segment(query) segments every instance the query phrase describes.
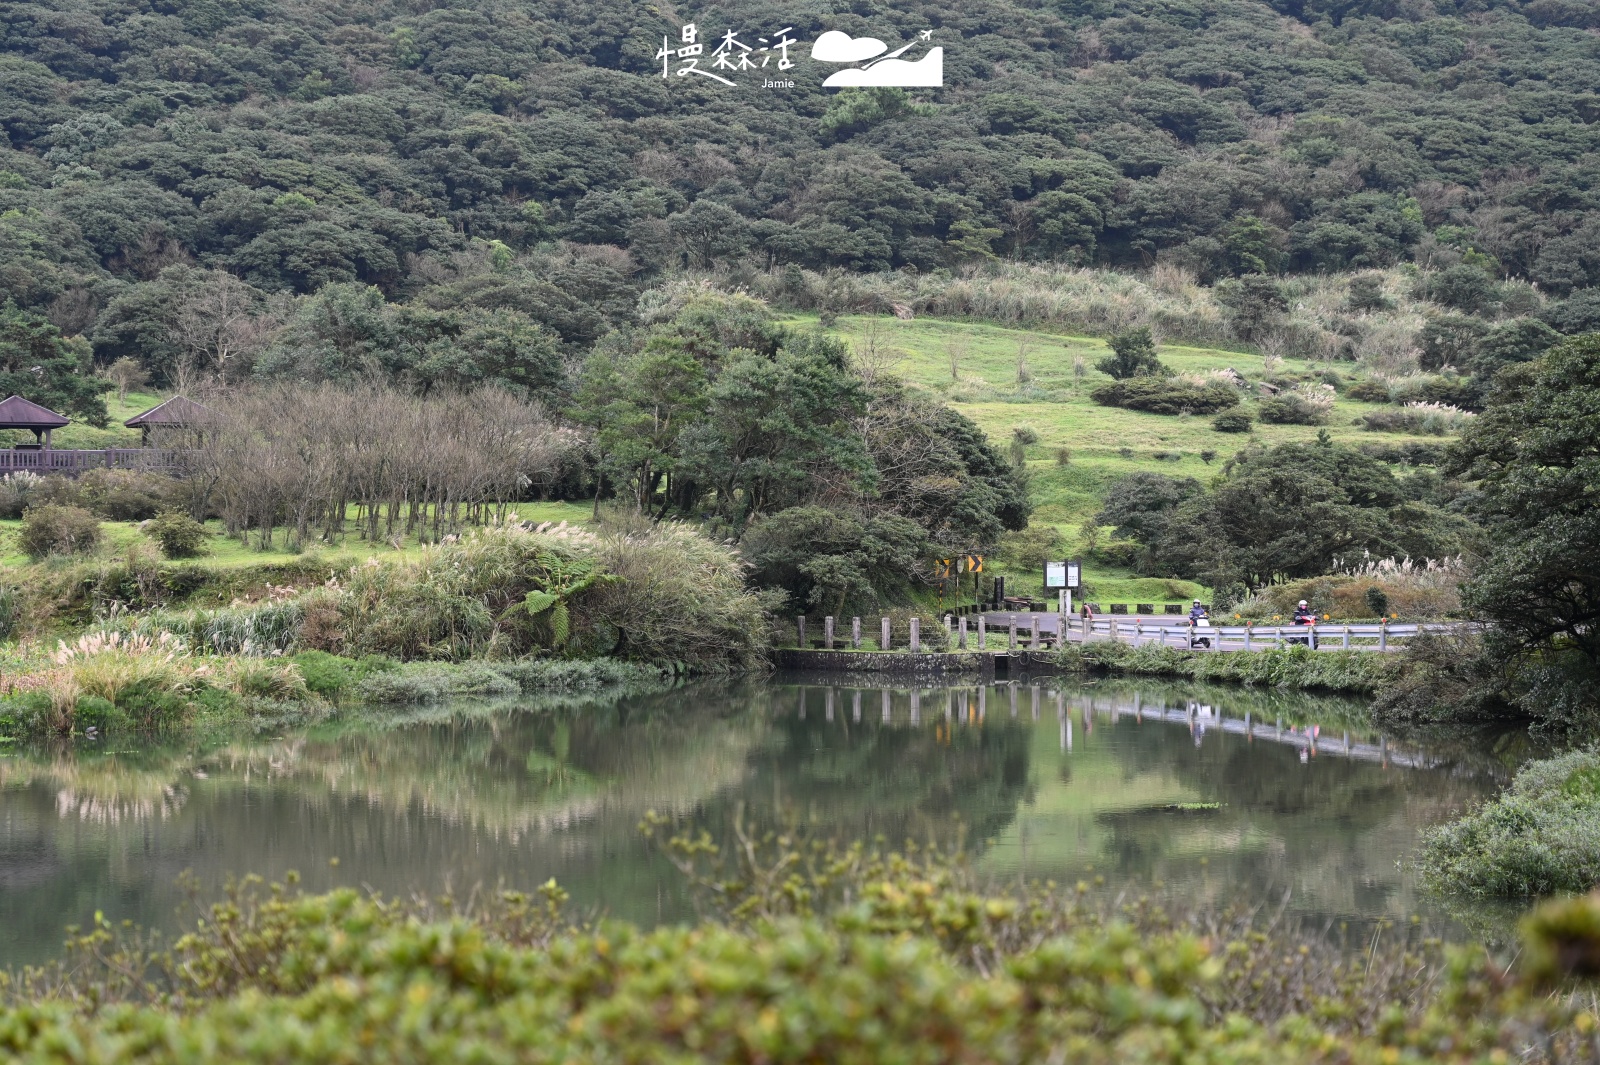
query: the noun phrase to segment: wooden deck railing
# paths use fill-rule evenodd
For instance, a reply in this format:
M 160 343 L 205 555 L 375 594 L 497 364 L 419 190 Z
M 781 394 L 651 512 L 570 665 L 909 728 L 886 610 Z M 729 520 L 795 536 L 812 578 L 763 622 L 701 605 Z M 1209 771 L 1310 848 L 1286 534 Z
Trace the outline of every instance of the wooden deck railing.
M 96 468 L 153 469 L 172 469 L 182 466 L 187 452 L 181 450 L 153 448 L 130 448 L 87 450 L 37 449 L 9 449 L 0 449 L 0 474 L 26 470 L 40 474 L 55 473 L 73 474 Z

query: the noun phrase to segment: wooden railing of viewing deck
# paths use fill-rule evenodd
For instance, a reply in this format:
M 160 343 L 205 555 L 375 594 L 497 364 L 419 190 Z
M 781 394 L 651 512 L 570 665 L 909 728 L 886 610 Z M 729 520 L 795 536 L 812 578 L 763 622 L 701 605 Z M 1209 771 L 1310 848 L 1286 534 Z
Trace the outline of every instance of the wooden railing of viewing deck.
M 148 469 L 174 469 L 183 466 L 188 452 L 176 449 L 146 448 L 120 448 L 91 450 L 27 449 L 0 449 L 0 474 L 23 471 L 41 474 L 56 473 L 74 474 L 97 468 Z

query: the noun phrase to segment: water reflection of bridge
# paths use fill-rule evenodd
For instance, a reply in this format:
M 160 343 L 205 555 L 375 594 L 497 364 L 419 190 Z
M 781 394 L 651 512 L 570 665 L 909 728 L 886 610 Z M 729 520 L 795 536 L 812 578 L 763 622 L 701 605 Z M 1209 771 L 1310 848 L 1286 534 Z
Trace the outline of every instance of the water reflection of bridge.
M 861 723 L 864 715 L 876 712 L 885 726 L 902 720 L 919 727 L 930 714 L 944 723 L 975 727 L 985 724 L 991 713 L 1003 713 L 1009 719 L 1018 719 L 1024 711 L 1036 723 L 1052 709 L 1059 723 L 1060 745 L 1064 753 L 1073 750 L 1075 720 L 1092 730 L 1095 718 L 1107 718 L 1114 725 L 1126 718 L 1187 725 L 1198 743 L 1208 729 L 1300 749 L 1302 761 L 1324 755 L 1406 768 L 1427 769 L 1442 766 L 1447 761 L 1413 749 L 1393 747 L 1386 736 L 1354 738 L 1348 728 L 1325 732 L 1320 725 L 1258 720 L 1251 711 L 1230 717 L 1220 706 L 1192 698 L 1170 706 L 1164 698 L 1147 699 L 1142 693 L 1120 696 L 1073 693 L 1036 683 L 1018 683 L 989 686 L 959 686 L 865 689 L 824 683 L 800 685 L 797 711 L 801 720 L 807 716 L 810 690 L 822 688 L 824 720 Z

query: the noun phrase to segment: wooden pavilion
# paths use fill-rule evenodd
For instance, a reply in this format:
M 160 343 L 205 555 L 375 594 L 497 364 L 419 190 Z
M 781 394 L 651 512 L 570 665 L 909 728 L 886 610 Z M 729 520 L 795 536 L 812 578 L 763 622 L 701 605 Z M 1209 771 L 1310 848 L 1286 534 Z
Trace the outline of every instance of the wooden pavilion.
M 152 432 L 167 439 L 158 442 L 170 447 L 171 438 L 186 432 L 199 432 L 216 421 L 216 411 L 181 395 L 176 395 L 161 403 L 126 420 L 125 426 L 139 429 L 141 433 L 141 447 L 149 446 Z
M 69 425 L 70 419 L 15 394 L 0 402 L 0 429 L 19 429 L 31 431 L 35 437 L 35 443 L 16 445 L 13 450 L 51 450 L 53 429 Z

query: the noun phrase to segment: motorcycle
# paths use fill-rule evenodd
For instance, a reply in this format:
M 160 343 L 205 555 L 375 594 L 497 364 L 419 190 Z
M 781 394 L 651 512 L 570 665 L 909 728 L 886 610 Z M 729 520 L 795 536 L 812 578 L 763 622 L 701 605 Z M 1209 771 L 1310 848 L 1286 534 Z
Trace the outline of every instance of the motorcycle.
M 1317 650 L 1317 638 L 1315 630 L 1316 618 L 1313 614 L 1303 618 L 1297 616 L 1294 622 L 1295 626 L 1304 626 L 1307 630 L 1303 636 L 1299 634 L 1285 637 L 1284 644 L 1302 644 L 1313 650 Z
M 1207 614 L 1191 620 L 1189 644 L 1191 650 L 1201 646 L 1209 650 L 1212 646 L 1213 627 Z

